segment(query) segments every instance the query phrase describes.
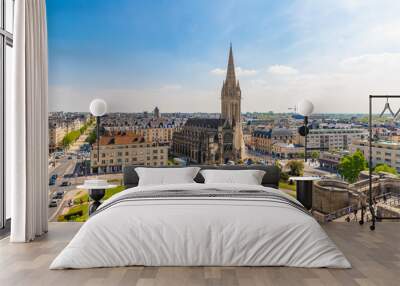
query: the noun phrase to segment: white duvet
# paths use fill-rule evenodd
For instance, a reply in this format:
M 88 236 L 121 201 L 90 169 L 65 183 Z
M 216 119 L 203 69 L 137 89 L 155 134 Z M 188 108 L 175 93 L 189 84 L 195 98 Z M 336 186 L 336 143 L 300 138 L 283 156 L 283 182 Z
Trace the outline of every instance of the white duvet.
M 132 201 L 126 201 L 113 205 L 92 217 L 86 222 L 68 245 L 51 264 L 50 269 L 108 267 L 135 265 L 156 266 L 280 266 L 350 268 L 350 264 L 320 226 L 315 219 L 292 206 L 284 204 L 255 199 L 211 198 L 186 198 L 181 200 L 176 198 Z M 137 187 L 126 190 L 114 196 L 102 204 L 100 208 L 130 192 L 174 190 L 203 190 L 210 187 L 222 190 L 262 190 L 289 197 L 281 191 L 254 185 L 210 184 L 197 184 L 193 184 Z

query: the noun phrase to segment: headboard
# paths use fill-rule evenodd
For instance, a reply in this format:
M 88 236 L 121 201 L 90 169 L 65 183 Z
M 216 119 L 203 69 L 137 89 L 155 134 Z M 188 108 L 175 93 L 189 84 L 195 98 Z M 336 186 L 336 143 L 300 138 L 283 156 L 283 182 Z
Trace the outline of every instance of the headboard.
M 277 166 L 254 165 L 247 166 L 229 165 L 215 166 L 199 165 L 195 165 L 201 168 L 201 170 L 208 169 L 231 170 L 262 170 L 266 172 L 262 180 L 262 185 L 267 187 L 278 188 L 279 186 L 280 174 L 280 170 Z M 124 185 L 128 188 L 134 187 L 138 185 L 139 178 L 135 170 L 136 167 L 143 167 L 138 165 L 132 165 L 130 166 L 125 166 L 123 169 L 123 179 Z M 204 183 L 204 178 L 199 172 L 195 178 L 195 182 L 200 183 Z M 182 168 L 182 166 L 164 166 L 163 168 Z M 150 168 L 162 168 L 158 167 L 146 166 L 145 167 Z

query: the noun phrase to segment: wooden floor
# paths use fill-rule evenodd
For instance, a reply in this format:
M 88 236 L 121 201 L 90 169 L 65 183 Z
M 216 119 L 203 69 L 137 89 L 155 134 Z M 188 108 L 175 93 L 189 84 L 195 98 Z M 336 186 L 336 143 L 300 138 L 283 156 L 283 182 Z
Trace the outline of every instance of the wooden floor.
M 352 264 L 353 268 L 348 270 L 330 269 L 310 269 L 279 267 L 136 267 L 78 270 L 48 270 L 48 266 L 54 258 L 58 254 L 80 227 L 80 223 L 51 223 L 49 233 L 41 239 L 29 244 L 10 244 L 7 238 L 0 241 L 0 285 L 5 286 L 30 285 L 50 285 L 54 286 L 69 285 L 138 285 L 142 286 L 159 285 L 175 286 L 184 285 L 247 285 L 251 286 L 272 285 L 380 285 L 385 286 L 400 285 L 400 223 L 392 222 L 386 222 L 377 224 L 377 229 L 374 233 L 368 229 L 368 225 L 360 226 L 354 223 L 330 223 L 324 227 L 330 236 L 344 253 Z

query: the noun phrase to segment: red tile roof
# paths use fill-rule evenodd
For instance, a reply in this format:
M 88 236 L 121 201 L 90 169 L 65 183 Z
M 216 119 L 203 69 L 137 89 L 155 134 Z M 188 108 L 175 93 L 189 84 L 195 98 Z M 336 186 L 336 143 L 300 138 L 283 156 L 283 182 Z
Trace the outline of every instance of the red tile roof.
M 144 142 L 144 138 L 139 136 L 128 134 L 130 135 L 126 135 L 106 136 L 101 136 L 100 139 L 100 145 L 125 145 L 129 144 L 138 143 Z

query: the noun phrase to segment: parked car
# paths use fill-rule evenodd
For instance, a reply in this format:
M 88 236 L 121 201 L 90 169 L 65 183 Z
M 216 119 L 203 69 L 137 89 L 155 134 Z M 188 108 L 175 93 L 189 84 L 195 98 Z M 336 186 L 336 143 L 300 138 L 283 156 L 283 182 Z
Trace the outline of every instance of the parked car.
M 50 207 L 57 207 L 57 200 L 56 199 L 52 199 L 51 201 L 50 199 L 49 206 Z
M 59 199 L 62 199 L 64 195 L 64 191 L 56 191 L 54 194 L 53 192 L 52 199 L 57 199 L 55 200 Z
M 49 181 L 49 185 L 55 185 L 55 180 L 54 179 L 50 179 Z
M 71 183 L 67 181 L 63 181 L 60 186 L 65 187 L 66 186 L 70 186 L 71 184 Z
M 66 159 L 71 160 L 72 158 L 72 156 L 68 156 L 68 158 Z

